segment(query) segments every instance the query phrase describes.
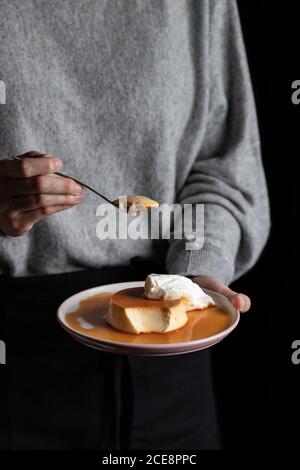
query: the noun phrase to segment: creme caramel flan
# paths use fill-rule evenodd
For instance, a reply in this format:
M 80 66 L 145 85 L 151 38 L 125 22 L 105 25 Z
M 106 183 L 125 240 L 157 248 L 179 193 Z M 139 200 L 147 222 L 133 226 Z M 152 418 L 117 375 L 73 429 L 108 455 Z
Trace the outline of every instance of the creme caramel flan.
M 183 276 L 173 275 L 152 274 L 147 277 L 144 287 L 131 288 L 122 290 L 112 295 L 108 313 L 105 318 L 108 323 L 114 328 L 123 332 L 136 334 L 141 333 L 164 333 L 176 330 L 184 326 L 188 321 L 187 311 L 194 310 L 200 310 L 215 305 L 213 299 L 208 295 L 196 284 L 191 280 Z
M 105 319 L 113 328 L 124 332 L 137 334 L 140 333 L 150 333 L 155 332 L 160 333 L 164 333 L 178 329 L 182 327 L 187 323 L 188 319 L 186 311 L 186 301 L 184 298 L 172 299 L 148 299 L 145 294 L 144 287 L 138 287 L 122 290 L 112 295 L 108 313 Z

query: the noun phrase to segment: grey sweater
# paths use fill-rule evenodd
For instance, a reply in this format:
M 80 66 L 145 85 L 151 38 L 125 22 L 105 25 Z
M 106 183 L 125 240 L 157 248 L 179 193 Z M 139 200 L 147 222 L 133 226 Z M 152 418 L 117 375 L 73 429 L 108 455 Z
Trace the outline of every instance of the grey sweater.
M 205 244 L 201 250 L 186 251 L 184 240 L 171 240 L 166 255 L 167 271 L 173 273 L 215 275 L 227 283 L 241 275 L 255 263 L 266 241 L 269 228 L 268 198 L 262 165 L 255 107 L 235 0 L 5 0 L 0 2 L 0 79 L 6 83 L 6 104 L 0 104 L 0 158 L 35 150 L 56 155 L 63 160 L 65 173 L 81 178 L 111 198 L 126 194 L 145 194 L 163 203 L 205 203 Z M 0 272 L 15 276 L 56 273 L 126 264 L 135 256 L 159 260 L 165 253 L 165 243 L 148 240 L 99 240 L 96 235 L 96 209 L 100 201 L 95 195 L 86 193 L 85 202 L 80 206 L 57 214 L 36 224 L 29 234 L 18 238 L 0 237 Z

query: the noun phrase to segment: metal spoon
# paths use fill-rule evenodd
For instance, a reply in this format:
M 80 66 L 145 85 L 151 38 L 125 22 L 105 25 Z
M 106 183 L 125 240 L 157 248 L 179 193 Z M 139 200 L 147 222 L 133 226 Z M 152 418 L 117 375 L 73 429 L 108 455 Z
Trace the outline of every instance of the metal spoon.
M 129 215 L 134 216 L 143 211 L 149 209 L 154 208 L 159 206 L 159 203 L 145 196 L 134 195 L 128 196 L 123 196 L 119 198 L 112 201 L 102 194 L 93 188 L 79 180 L 75 178 L 69 176 L 60 172 L 55 172 L 54 174 L 62 177 L 71 179 L 80 185 L 84 187 L 97 195 L 120 210 L 125 211 Z M 17 160 L 21 160 L 22 158 L 18 156 L 13 156 L 12 159 Z
M 71 179 L 77 183 L 91 191 L 119 209 L 128 213 L 128 215 L 134 216 L 143 211 L 160 206 L 158 202 L 149 198 L 145 196 L 133 195 L 127 196 L 123 196 L 119 198 L 112 201 L 102 194 L 93 188 L 79 180 L 75 178 L 71 177 L 59 172 L 55 172 L 56 175 Z

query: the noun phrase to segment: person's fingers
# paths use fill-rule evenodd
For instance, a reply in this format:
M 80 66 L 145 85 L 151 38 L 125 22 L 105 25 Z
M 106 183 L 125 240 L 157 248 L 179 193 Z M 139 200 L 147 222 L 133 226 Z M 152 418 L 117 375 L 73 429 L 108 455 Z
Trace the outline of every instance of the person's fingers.
M 237 293 L 221 282 L 219 281 L 216 282 L 216 286 L 217 288 L 215 290 L 226 297 L 230 300 L 231 300 L 235 297 Z
M 235 308 L 242 312 L 245 312 L 249 310 L 251 306 L 251 300 L 247 295 L 240 293 L 235 292 L 219 280 L 217 278 L 204 276 L 193 277 L 193 281 L 199 284 L 201 287 L 209 289 L 215 292 L 219 293 L 229 299 Z
M 220 282 L 219 281 L 217 293 L 218 292 L 228 298 L 236 309 L 242 312 L 245 312 L 249 310 L 251 306 L 251 302 L 249 297 L 247 295 L 240 293 L 238 293 L 234 291 L 227 286 Z
M 16 213 L 31 211 L 35 209 L 40 209 L 49 206 L 54 206 L 67 205 L 69 206 L 78 204 L 82 202 L 83 198 L 83 194 L 75 196 L 75 195 L 36 194 L 38 195 L 18 197 L 11 199 L 11 206 L 13 211 L 16 211 Z
M 76 195 L 83 194 L 82 186 L 76 183 L 70 178 L 48 176 L 44 175 L 41 175 L 30 178 L 18 179 L 7 179 L 3 181 L 1 192 L 5 197 L 16 196 L 40 194 L 55 194 Z
M 45 175 L 51 173 L 53 173 L 58 170 L 62 167 L 62 161 L 56 157 L 45 154 L 41 154 L 37 152 L 30 152 L 21 156 L 16 159 L 2 159 L 0 163 L 0 178 L 30 178 L 37 175 Z
M 23 158 L 39 158 L 45 156 L 53 156 L 51 155 L 46 153 L 42 153 L 37 151 L 30 151 L 12 158 L 22 159 Z
M 241 312 L 247 312 L 251 307 L 251 302 L 250 298 L 247 295 L 239 293 L 236 293 L 231 299 L 231 301 L 234 307 Z

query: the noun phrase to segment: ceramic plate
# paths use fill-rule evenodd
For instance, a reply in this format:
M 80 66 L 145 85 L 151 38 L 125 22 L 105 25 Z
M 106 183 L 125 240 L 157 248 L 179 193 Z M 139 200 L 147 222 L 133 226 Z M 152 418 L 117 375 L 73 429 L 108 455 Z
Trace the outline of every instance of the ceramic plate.
M 218 318 L 220 331 L 215 334 L 204 336 L 201 330 L 201 322 L 208 324 L 205 311 L 201 311 L 193 312 L 193 318 L 181 329 L 164 334 L 127 334 L 120 332 L 116 335 L 114 330 L 106 324 L 104 317 L 106 312 L 104 308 L 98 311 L 96 307 L 82 314 L 75 323 L 70 321 L 79 306 L 89 302 L 92 297 L 110 294 L 123 289 L 144 286 L 144 281 L 138 282 L 119 283 L 100 286 L 80 292 L 65 300 L 60 306 L 57 314 L 60 325 L 76 340 L 88 346 L 102 351 L 120 354 L 125 354 L 145 356 L 162 356 L 184 354 L 208 348 L 223 340 L 237 325 L 240 317 L 239 313 L 224 296 L 205 289 L 203 290 L 213 298 L 217 306 L 228 314 Z M 197 322 L 197 328 L 193 328 L 193 323 Z M 94 322 L 90 321 L 92 317 Z

